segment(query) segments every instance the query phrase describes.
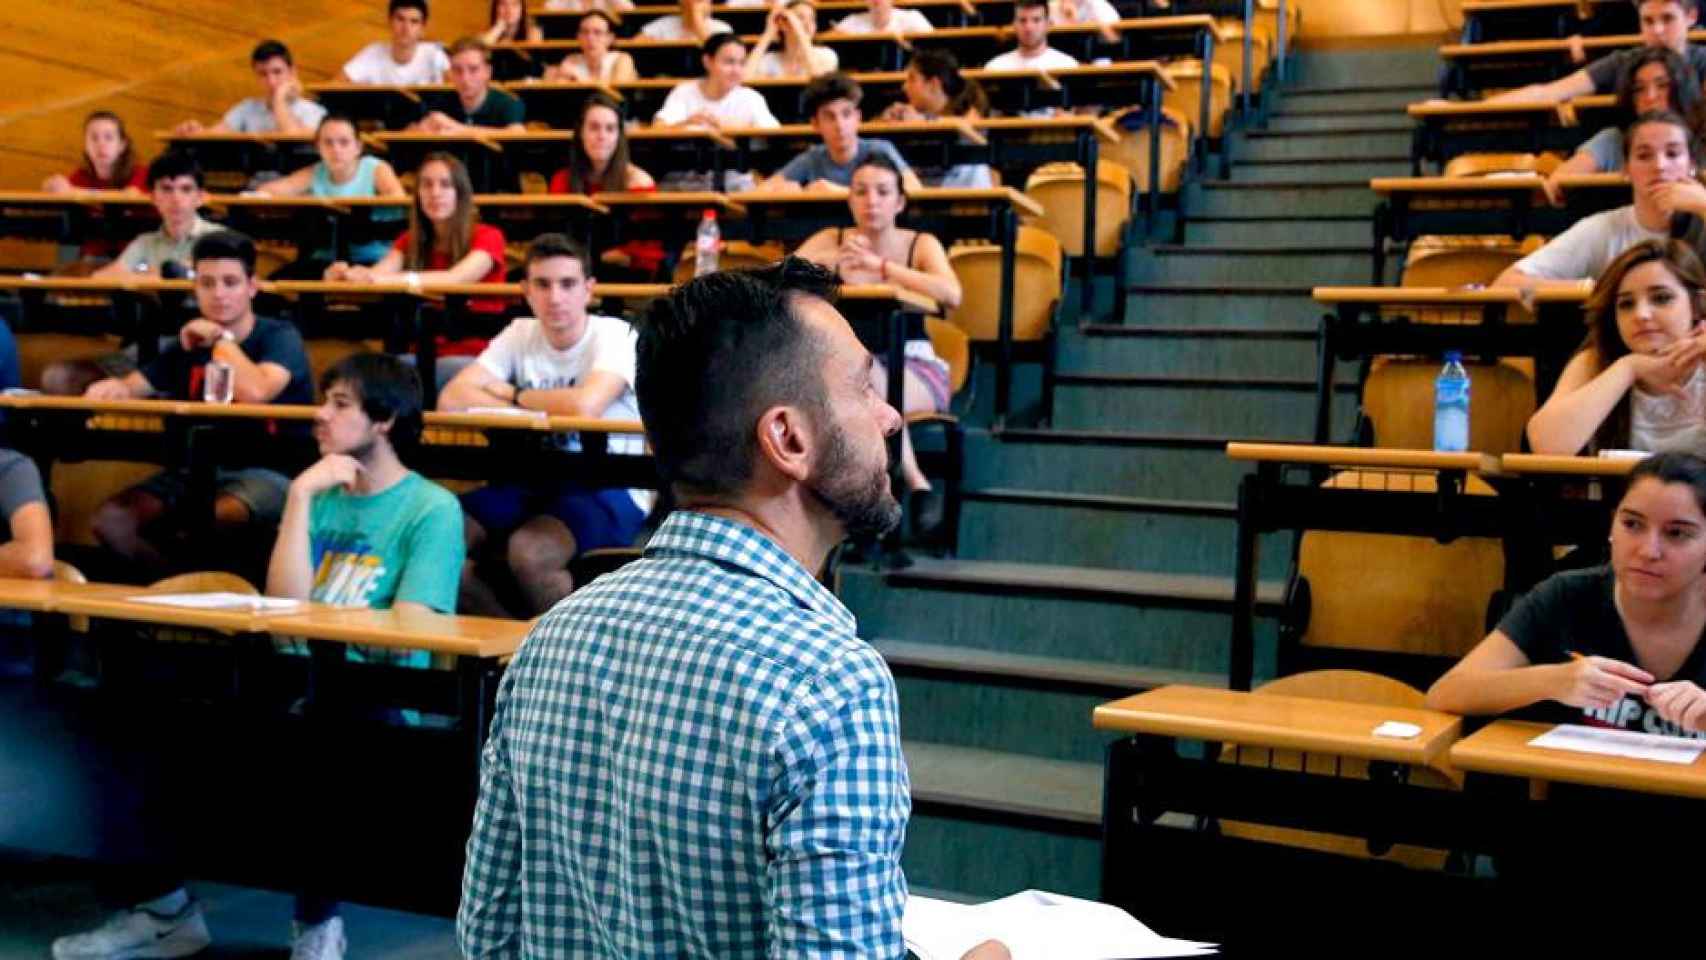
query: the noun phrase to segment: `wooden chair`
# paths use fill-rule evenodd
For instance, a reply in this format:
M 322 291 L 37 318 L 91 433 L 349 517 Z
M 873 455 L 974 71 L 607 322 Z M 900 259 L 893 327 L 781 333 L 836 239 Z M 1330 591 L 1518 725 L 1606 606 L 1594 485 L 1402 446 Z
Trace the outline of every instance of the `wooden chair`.
M 1215 44 L 1213 62 L 1226 68 L 1231 79 L 1233 92 L 1241 94 L 1246 86 L 1243 74 L 1243 50 L 1244 28 L 1241 20 L 1222 17 L 1219 21 L 1223 39 Z M 1261 92 L 1270 54 L 1269 42 L 1258 32 L 1252 35 L 1252 70 L 1254 74 L 1250 88 L 1253 97 Z
M 1014 247 L 1015 269 L 1012 342 L 1015 360 L 1026 358 L 1043 364 L 1043 420 L 1051 416 L 1055 358 L 1054 319 L 1061 298 L 1063 254 L 1059 242 L 1048 232 L 1029 226 L 1020 226 Z M 949 260 L 965 291 L 995 291 L 1001 289 L 1001 249 L 991 244 L 958 245 L 949 250 Z M 998 296 L 968 296 L 947 316 L 948 321 L 963 330 L 976 350 L 991 352 L 998 349 L 1000 306 Z
M 108 498 L 141 482 L 161 469 L 158 465 L 125 461 L 88 460 L 75 462 L 56 462 L 52 467 L 48 485 L 54 506 L 53 515 L 56 542 L 85 546 L 97 546 L 92 524 L 94 513 Z
M 1063 253 L 1078 260 L 1084 283 L 1093 283 L 1099 264 L 1112 263 L 1115 291 L 1124 291 L 1127 259 L 1121 253 L 1129 234 L 1133 189 L 1131 174 L 1122 166 L 1104 159 L 1098 161 L 1095 248 L 1088 252 L 1083 249 L 1085 174 L 1082 167 L 1069 163 L 1047 165 L 1033 173 L 1026 185 L 1025 193 L 1042 206 L 1044 214 L 1029 221 L 1030 225 L 1046 230 L 1058 241 Z M 1116 294 L 1116 323 L 1124 323 L 1125 296 Z
M 1284 677 L 1256 689 L 1258 695 L 1296 696 L 1355 703 L 1421 709 L 1425 695 L 1414 687 L 1378 674 L 1345 670 L 1321 670 Z M 1417 869 L 1439 870 L 1445 867 L 1449 855 L 1442 850 L 1398 844 L 1385 851 L 1371 851 L 1367 839 L 1238 821 L 1221 821 L 1220 830 L 1225 836 L 1335 854 L 1360 859 L 1379 859 Z M 1220 758 L 1222 762 L 1363 780 L 1369 779 L 1368 761 L 1331 754 L 1307 754 L 1296 751 L 1246 747 L 1224 744 Z M 1442 762 L 1440 766 L 1415 768 L 1408 773 L 1410 784 L 1444 790 L 1462 790 L 1462 775 Z
M 311 383 L 317 385 L 325 371 L 352 354 L 360 352 L 383 352 L 383 342 L 376 339 L 362 339 L 354 340 L 335 338 L 316 337 L 305 340 L 311 372 Z
M 969 379 L 971 354 L 970 338 L 964 330 L 947 321 L 933 317 L 925 317 L 926 330 L 934 352 L 949 366 L 950 392 L 957 395 Z
M 1441 365 L 1435 359 L 1383 358 L 1373 360 L 1363 388 L 1362 415 L 1371 422 L 1375 447 L 1431 450 L 1433 443 L 1433 386 Z M 1531 363 L 1527 358 L 1511 358 L 1489 364 L 1467 359 L 1464 365 L 1471 378 L 1471 411 L 1470 450 L 1495 454 L 1520 452 L 1525 426 L 1537 406 Z
M 1163 109 L 1171 109 L 1188 119 L 1193 127 L 1201 120 L 1201 88 L 1202 66 L 1200 58 L 1181 59 L 1165 66 L 1164 71 L 1175 83 L 1176 88 L 1163 94 Z M 1212 64 L 1210 73 L 1211 95 L 1207 134 L 1210 139 L 1218 141 L 1224 136 L 1226 116 L 1232 105 L 1232 75 L 1226 67 L 1217 62 Z
M 1110 163 L 1122 168 L 1129 178 L 1131 194 L 1141 195 L 1147 192 L 1149 184 L 1149 141 L 1154 132 L 1152 124 L 1135 131 L 1122 129 L 1116 117 L 1114 126 L 1122 132 L 1117 144 L 1102 144 L 1100 165 Z M 1182 187 L 1184 173 L 1190 157 L 1191 125 L 1178 110 L 1164 106 L 1163 113 L 1169 122 L 1161 124 L 1160 187 L 1163 194 L 1177 194 Z M 1098 227 L 1102 224 L 1102 212 L 1098 209 Z M 1135 108 L 1127 113 L 1141 113 L 1141 108 Z M 1099 193 L 1098 208 L 1102 206 L 1103 200 Z
M 240 575 L 223 571 L 193 571 L 167 577 L 149 584 L 148 590 L 169 593 L 227 592 L 253 596 L 259 596 L 262 592 Z M 193 643 L 208 643 L 212 632 L 227 636 L 233 635 L 228 631 L 214 631 L 164 626 L 150 627 L 154 639 L 164 642 Z
M 102 356 L 115 353 L 121 348 L 122 342 L 118 336 L 95 334 L 79 334 L 44 331 L 31 331 L 18 334 L 15 338 L 19 354 L 21 386 L 33 389 L 41 389 L 43 370 L 53 362 L 72 358 Z

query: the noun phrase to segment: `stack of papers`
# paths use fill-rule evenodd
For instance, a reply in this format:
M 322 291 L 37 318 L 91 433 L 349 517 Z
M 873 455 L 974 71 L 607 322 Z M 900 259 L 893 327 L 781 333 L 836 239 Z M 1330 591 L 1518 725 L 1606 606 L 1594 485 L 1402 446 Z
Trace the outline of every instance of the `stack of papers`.
M 131 601 L 187 608 L 214 610 L 244 610 L 258 612 L 279 612 L 296 610 L 302 606 L 302 601 L 292 598 L 271 597 L 230 592 L 201 592 L 178 594 L 145 594 L 126 598 Z
M 542 419 L 548 416 L 545 411 L 516 407 L 486 406 L 468 407 L 464 412 L 473 415 L 487 415 L 510 416 L 524 418 L 538 418 Z
M 1209 956 L 1216 952 L 1215 945 L 1161 937 L 1121 909 L 1106 904 L 1029 889 L 1005 898 L 971 906 L 915 896 L 909 898 L 903 920 L 903 931 L 907 947 L 922 960 L 958 960 L 966 951 L 991 938 L 1006 944 L 1014 960 L 1124 960 L 1130 958 Z
M 1560 725 L 1530 741 L 1529 746 L 1583 753 L 1654 761 L 1682 765 L 1692 764 L 1706 749 L 1706 741 L 1694 739 L 1591 726 L 1566 724 Z

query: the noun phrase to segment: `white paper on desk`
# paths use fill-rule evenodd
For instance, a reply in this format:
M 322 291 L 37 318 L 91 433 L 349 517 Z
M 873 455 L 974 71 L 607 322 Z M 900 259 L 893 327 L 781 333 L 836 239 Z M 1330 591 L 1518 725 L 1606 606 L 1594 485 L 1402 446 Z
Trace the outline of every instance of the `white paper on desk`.
M 971 906 L 916 896 L 910 896 L 902 922 L 906 946 L 922 960 L 958 960 L 967 951 L 986 940 L 995 938 L 1007 946 L 1014 960 L 1123 960 L 1129 958 L 1205 956 L 1217 952 L 1214 945 L 1162 937 L 1116 906 L 1034 890 L 1029 890 L 998 900 Z
M 1647 760 L 1680 765 L 1692 764 L 1706 749 L 1706 741 L 1695 739 L 1581 725 L 1560 725 L 1530 741 L 1530 746 L 1591 754 Z
M 274 597 L 227 592 L 200 592 L 177 594 L 146 594 L 125 598 L 131 601 L 187 608 L 217 610 L 247 610 L 257 612 L 278 612 L 294 610 L 302 606 L 302 601 L 292 598 Z

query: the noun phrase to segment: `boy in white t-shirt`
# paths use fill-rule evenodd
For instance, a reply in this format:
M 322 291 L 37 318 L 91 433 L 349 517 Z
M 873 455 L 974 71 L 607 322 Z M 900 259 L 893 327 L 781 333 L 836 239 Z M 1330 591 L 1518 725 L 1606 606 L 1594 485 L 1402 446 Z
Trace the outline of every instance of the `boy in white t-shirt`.
M 642 39 L 666 41 L 693 40 L 702 43 L 714 34 L 734 32 L 728 23 L 710 16 L 712 0 L 682 0 L 681 13 L 662 16 L 649 21 L 640 30 L 638 36 Z
M 439 399 L 440 410 L 457 411 L 494 407 L 533 410 L 553 415 L 639 421 L 634 389 L 636 337 L 630 325 L 620 319 L 586 313 L 594 283 L 585 252 L 560 234 L 544 234 L 528 250 L 524 293 L 535 316 L 518 318 L 492 340 L 476 362 L 463 369 L 446 386 Z M 595 548 L 632 545 L 653 500 L 649 491 L 588 488 L 572 478 L 552 478 L 530 483 L 493 483 L 462 497 L 467 547 L 459 611 L 513 617 L 479 572 L 478 557 L 489 546 L 501 550 L 525 604 L 524 617 L 542 614 L 574 588 L 567 564 L 578 553 Z M 645 442 L 640 434 L 614 434 L 607 439 L 611 453 L 641 453 Z
M 1015 6 L 1013 28 L 1017 45 L 1016 49 L 996 56 L 987 63 L 985 70 L 1042 70 L 1071 68 L 1079 65 L 1075 58 L 1048 46 L 1049 10 L 1046 0 L 1018 0 Z
M 381 85 L 412 85 L 440 83 L 449 67 L 448 56 L 439 44 L 422 41 L 429 13 L 427 0 L 389 0 L 390 42 L 377 41 L 363 48 L 343 67 L 342 78 L 347 82 Z
M 896 10 L 893 0 L 868 0 L 868 10 L 846 16 L 834 24 L 834 32 L 860 34 L 881 33 L 898 34 L 931 32 L 935 27 L 922 12 L 912 9 Z

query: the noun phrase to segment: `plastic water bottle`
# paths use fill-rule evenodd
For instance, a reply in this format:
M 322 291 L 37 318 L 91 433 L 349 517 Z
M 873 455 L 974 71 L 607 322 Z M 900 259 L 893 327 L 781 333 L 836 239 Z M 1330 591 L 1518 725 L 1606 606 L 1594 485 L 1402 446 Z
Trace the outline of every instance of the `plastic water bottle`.
M 720 250 L 722 243 L 716 211 L 711 209 L 703 210 L 701 222 L 697 231 L 695 249 L 695 277 L 701 276 L 717 271 Z
M 1434 436 L 1434 450 L 1449 452 L 1459 452 L 1468 450 L 1470 415 L 1470 381 L 1462 362 L 1462 354 L 1456 350 L 1445 353 L 1445 363 L 1436 381 Z

